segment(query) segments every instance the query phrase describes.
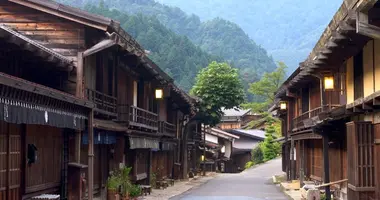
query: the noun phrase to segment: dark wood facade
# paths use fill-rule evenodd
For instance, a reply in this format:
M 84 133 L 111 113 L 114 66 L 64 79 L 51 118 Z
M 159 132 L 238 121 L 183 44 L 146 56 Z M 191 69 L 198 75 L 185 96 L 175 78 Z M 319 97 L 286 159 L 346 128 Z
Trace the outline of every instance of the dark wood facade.
M 328 194 L 332 190 L 338 190 L 340 199 L 355 199 L 371 200 L 380 198 L 379 184 L 380 176 L 378 172 L 380 167 L 376 160 L 377 156 L 378 116 L 377 106 L 379 86 L 379 46 L 380 32 L 367 29 L 369 27 L 378 29 L 379 21 L 377 17 L 380 4 L 376 1 L 352 1 L 346 0 L 342 5 L 327 28 L 310 55 L 280 88 L 276 94 L 277 102 L 283 101 L 287 102 L 287 110 L 278 110 L 278 115 L 283 121 L 283 135 L 285 139 L 283 146 L 283 169 L 288 175 L 288 179 L 298 179 L 302 182 L 306 180 L 312 180 L 322 183 L 342 181 L 338 184 L 333 184 L 324 188 Z M 325 77 L 333 77 L 333 89 L 326 89 Z M 275 105 L 271 108 L 277 109 Z
M 0 0 L 0 101 L 0 129 L 0 199 L 14 200 L 27 199 L 43 194 L 59 194 L 62 199 L 82 199 L 86 194 L 89 200 L 95 195 L 104 195 L 109 172 L 123 166 L 133 166 L 132 179 L 148 184 L 152 166 L 163 166 L 164 176 L 172 177 L 174 163 L 182 163 L 188 158 L 179 156 L 187 144 L 187 134 L 183 133 L 183 125 L 195 111 L 192 100 L 189 96 L 173 84 L 173 80 L 146 56 L 139 44 L 120 27 L 119 23 L 107 18 L 94 15 L 47 0 L 26 1 L 20 0 Z M 155 99 L 155 89 L 162 89 L 164 96 L 160 99 Z M 187 164 L 181 165 L 183 173 L 187 175 Z M 166 162 L 153 164 L 154 159 Z M 142 145 L 141 141 L 149 141 L 147 146 Z M 152 156 L 152 148 L 159 156 Z M 68 173 L 71 166 L 75 173 Z

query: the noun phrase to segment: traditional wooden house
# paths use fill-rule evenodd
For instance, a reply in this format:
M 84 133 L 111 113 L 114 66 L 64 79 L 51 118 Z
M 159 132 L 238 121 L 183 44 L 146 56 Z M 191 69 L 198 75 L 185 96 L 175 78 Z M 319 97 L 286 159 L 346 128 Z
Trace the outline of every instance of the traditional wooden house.
M 288 175 L 289 179 L 311 180 L 318 182 L 329 183 L 325 188 L 326 193 L 330 195 L 330 190 L 334 190 L 340 199 L 380 199 L 380 179 L 377 148 L 378 139 L 378 99 L 380 86 L 378 81 L 380 69 L 379 63 L 380 53 L 379 45 L 380 33 L 379 23 L 380 5 L 377 1 L 370 1 L 346 0 L 339 9 L 305 62 L 301 63 L 299 68 L 288 78 L 275 95 L 277 100 L 271 111 L 276 110 L 277 114 L 283 121 L 283 135 L 285 139 L 283 146 L 283 169 Z
M 252 150 L 253 149 L 258 146 L 260 142 L 264 141 L 265 137 L 265 131 L 256 129 L 234 129 L 229 131 L 231 133 L 239 137 L 239 138 L 234 141 L 233 146 L 233 151 L 231 157 L 232 161 L 231 166 L 233 172 L 239 172 L 245 169 L 245 164 L 253 159 L 251 154 Z
M 239 139 L 239 136 L 234 135 L 224 131 L 217 128 L 212 128 L 208 126 L 201 125 L 202 127 L 201 132 L 203 139 L 202 144 L 201 144 L 198 152 L 197 152 L 200 169 L 207 171 L 231 172 L 231 155 L 233 151 L 233 144 L 236 139 Z
M 251 111 L 251 109 L 244 109 L 235 108 L 231 109 L 221 109 L 224 114 L 222 118 L 220 123 L 216 126 L 223 130 L 228 130 L 244 128 L 248 125 L 248 123 L 254 120 L 257 120 L 261 118 L 261 116 L 256 114 Z
M 179 146 L 185 120 L 195 112 L 191 98 L 173 84 L 173 80 L 148 58 L 139 44 L 120 27 L 119 23 L 107 18 L 89 13 L 48 0 L 0 0 L 0 4 L 1 80 L 1 114 L 4 119 L 1 123 L 0 168 L 0 199 L 25 199 L 45 193 L 60 194 L 61 199 L 80 199 L 87 195 L 89 200 L 95 195 L 105 195 L 105 187 L 109 172 L 124 165 L 133 167 L 132 180 L 142 183 L 148 183 L 152 164 L 152 148 L 170 152 L 166 157 L 172 157 Z M 181 158 L 178 153 L 173 161 L 182 162 L 188 157 Z M 169 172 L 172 166 L 169 160 L 165 169 Z
M 78 39 L 81 28 L 78 24 L 22 5 L 28 1 L 2 1 L 0 3 L 0 65 L 0 113 L 1 117 L 0 126 L 0 199 L 14 200 L 31 198 L 45 193 L 56 194 L 63 199 L 67 198 L 69 177 L 68 172 L 70 138 L 87 127 L 86 120 L 91 124 L 93 103 L 75 96 L 75 86 L 71 88 L 69 74 L 73 72 L 77 67 L 76 59 L 62 54 L 69 53 L 69 47 L 80 45 L 76 43 L 83 40 Z M 71 45 L 66 45 L 61 38 L 66 36 Z M 84 155 L 87 159 L 91 160 L 93 155 Z M 62 26 L 64 30 L 52 31 Z M 55 52 L 55 48 L 61 49 Z M 85 147 L 91 149 L 90 145 Z M 71 31 L 75 31 L 74 35 Z

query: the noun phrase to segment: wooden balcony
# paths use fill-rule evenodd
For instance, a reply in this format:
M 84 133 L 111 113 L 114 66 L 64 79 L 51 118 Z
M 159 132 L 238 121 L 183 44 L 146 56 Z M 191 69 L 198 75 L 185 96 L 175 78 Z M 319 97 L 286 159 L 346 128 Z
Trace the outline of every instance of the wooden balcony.
M 167 136 L 171 137 L 175 137 L 176 133 L 176 126 L 173 124 L 169 123 L 165 121 L 159 121 L 158 131 L 159 133 L 164 135 Z
M 293 130 L 298 129 L 306 128 L 310 127 L 310 123 L 306 123 L 311 119 L 319 117 L 320 114 L 328 112 L 340 106 L 341 105 L 338 104 L 334 105 L 326 105 L 318 107 L 303 113 L 297 117 L 293 119 Z
M 123 105 L 118 105 L 118 117 L 117 121 L 122 122 L 128 123 L 129 127 L 132 129 L 137 129 L 145 131 L 156 132 L 158 131 L 158 115 L 154 113 L 135 106 Z
M 109 116 L 116 117 L 117 117 L 117 98 L 91 89 L 87 88 L 85 90 L 87 99 L 91 101 L 95 104 L 95 112 Z

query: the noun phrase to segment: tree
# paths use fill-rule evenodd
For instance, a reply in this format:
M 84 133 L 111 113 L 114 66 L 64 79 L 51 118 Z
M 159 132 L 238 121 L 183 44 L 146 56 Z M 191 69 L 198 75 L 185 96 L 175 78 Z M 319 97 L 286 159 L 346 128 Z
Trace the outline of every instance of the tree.
M 236 107 L 243 103 L 245 99 L 244 91 L 243 87 L 239 78 L 238 70 L 232 67 L 226 63 L 219 63 L 214 61 L 210 63 L 207 67 L 201 70 L 198 74 L 196 78 L 196 82 L 191 91 L 191 94 L 200 98 L 201 100 L 199 107 L 199 116 L 202 120 L 204 124 L 209 125 L 214 125 L 218 124 L 223 113 L 221 109 L 223 107 L 229 109 Z
M 261 97 L 265 99 L 264 102 L 254 102 L 247 104 L 244 105 L 244 107 L 248 107 L 257 112 L 264 112 L 267 108 L 268 105 L 274 101 L 274 94 L 279 88 L 284 81 L 286 73 L 286 69 L 287 67 L 283 62 L 279 62 L 278 64 L 279 66 L 276 70 L 270 73 L 265 73 L 262 78 L 258 81 L 251 84 L 249 90 L 249 92 L 253 94 L 254 95 Z
M 281 145 L 273 140 L 277 139 L 276 127 L 276 123 L 278 123 L 276 119 L 272 117 L 268 117 L 267 120 L 265 131 L 266 133 L 265 135 L 266 137 L 263 142 L 262 147 L 263 152 L 265 161 L 266 160 L 269 160 L 274 159 L 280 152 Z
M 258 164 L 263 162 L 264 161 L 264 157 L 262 149 L 262 144 L 264 143 L 259 143 L 259 145 L 252 149 L 251 156 L 251 160 L 252 160 L 254 164 Z

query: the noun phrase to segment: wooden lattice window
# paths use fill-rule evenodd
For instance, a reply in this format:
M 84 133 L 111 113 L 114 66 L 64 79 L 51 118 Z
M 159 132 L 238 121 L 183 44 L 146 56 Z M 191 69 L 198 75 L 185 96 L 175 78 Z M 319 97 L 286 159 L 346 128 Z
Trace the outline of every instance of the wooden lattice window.
M 360 196 L 372 196 L 368 193 L 373 193 L 375 188 L 374 154 L 374 136 L 373 127 L 371 122 L 351 122 L 346 124 L 347 130 L 347 140 L 348 172 L 348 179 L 349 195 L 361 198 Z

